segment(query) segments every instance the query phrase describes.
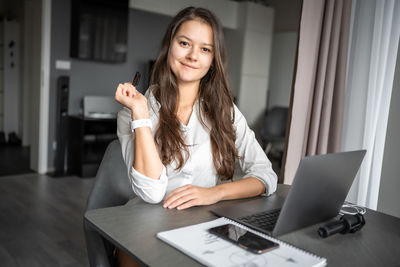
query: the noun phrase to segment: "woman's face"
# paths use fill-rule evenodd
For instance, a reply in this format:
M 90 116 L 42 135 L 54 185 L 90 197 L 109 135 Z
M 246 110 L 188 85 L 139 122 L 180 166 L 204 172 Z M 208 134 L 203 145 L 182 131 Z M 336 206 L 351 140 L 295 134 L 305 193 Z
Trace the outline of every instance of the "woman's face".
M 168 58 L 170 66 L 177 80 L 178 85 L 199 84 L 201 79 L 206 75 L 213 61 L 214 53 L 214 46 L 213 31 L 211 27 L 207 24 L 198 20 L 191 20 L 185 22 L 181 25 L 174 38 L 172 39 Z

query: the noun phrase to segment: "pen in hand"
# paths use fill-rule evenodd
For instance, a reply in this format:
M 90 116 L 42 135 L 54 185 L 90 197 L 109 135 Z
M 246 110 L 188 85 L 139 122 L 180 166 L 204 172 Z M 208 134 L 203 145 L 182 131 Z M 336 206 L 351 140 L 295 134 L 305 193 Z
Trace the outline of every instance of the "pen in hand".
M 132 85 L 136 87 L 138 84 L 140 80 L 141 74 L 138 72 L 136 72 L 132 82 Z

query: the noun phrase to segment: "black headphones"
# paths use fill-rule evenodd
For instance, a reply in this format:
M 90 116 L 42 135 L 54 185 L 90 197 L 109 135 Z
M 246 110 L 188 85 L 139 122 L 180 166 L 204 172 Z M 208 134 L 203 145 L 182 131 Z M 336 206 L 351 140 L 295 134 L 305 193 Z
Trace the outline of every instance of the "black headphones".
M 358 232 L 356 231 L 360 230 L 365 224 L 365 221 L 364 217 L 361 213 L 357 213 L 352 215 L 350 214 L 346 214 L 340 217 L 340 219 L 335 221 L 330 222 L 325 225 L 320 227 L 318 231 L 318 233 L 321 237 L 325 238 L 332 235 L 340 232 L 341 234 Z

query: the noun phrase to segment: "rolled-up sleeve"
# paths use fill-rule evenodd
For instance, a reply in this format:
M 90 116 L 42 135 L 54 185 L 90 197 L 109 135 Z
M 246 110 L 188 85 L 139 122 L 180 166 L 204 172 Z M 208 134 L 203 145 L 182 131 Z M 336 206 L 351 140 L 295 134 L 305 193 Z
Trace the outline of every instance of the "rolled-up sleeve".
M 253 131 L 248 126 L 245 118 L 236 106 L 234 106 L 235 110 L 235 118 L 234 123 L 236 130 L 236 146 L 239 156 L 239 164 L 244 174 L 243 178 L 254 177 L 260 180 L 266 186 L 266 195 L 270 195 L 276 191 L 277 183 L 277 176 L 273 170 L 272 165 L 256 139 Z
M 129 125 L 130 116 L 130 112 L 128 108 L 124 108 L 118 113 L 117 126 L 117 135 L 119 139 L 121 145 L 122 151 L 122 155 L 126 165 L 129 179 L 133 190 L 136 195 L 140 197 L 145 201 L 149 203 L 158 203 L 164 198 L 168 182 L 165 165 L 163 167 L 161 175 L 159 179 L 153 179 L 142 174 L 138 172 L 133 168 L 134 156 L 134 141 L 135 135 L 131 131 Z

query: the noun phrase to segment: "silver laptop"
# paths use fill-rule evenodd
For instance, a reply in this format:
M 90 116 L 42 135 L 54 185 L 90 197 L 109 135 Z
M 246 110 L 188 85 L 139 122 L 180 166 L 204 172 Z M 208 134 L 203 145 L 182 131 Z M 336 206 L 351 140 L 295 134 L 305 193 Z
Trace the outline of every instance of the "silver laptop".
M 295 176 L 294 181 L 285 199 L 274 194 L 268 197 L 250 200 L 243 203 L 213 209 L 212 212 L 217 215 L 222 217 L 226 217 L 244 225 L 269 235 L 276 236 L 291 232 L 304 227 L 325 221 L 337 216 L 364 157 L 366 150 L 361 150 L 357 151 L 344 152 L 307 157 L 303 158 L 300 163 Z

